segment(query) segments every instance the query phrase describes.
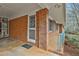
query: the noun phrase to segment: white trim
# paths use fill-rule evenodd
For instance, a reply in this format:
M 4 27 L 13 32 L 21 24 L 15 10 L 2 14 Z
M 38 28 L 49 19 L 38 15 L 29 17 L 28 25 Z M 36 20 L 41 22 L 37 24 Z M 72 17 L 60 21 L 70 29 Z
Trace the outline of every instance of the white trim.
M 35 43 L 35 40 L 31 39 L 30 39 L 27 41 L 34 43 Z
M 35 28 L 28 28 L 31 30 L 35 30 Z
M 47 52 L 48 50 L 48 44 L 49 44 L 48 40 L 49 42 L 48 37 L 49 39 L 48 35 L 48 31 L 49 29 L 48 28 L 49 24 L 48 26 L 49 21 L 48 23 L 49 15 L 48 13 L 47 15 L 47 25 L 46 23 L 47 27 Z
M 28 27 L 27 32 L 27 41 L 29 41 L 29 15 L 28 18 L 28 23 L 27 23 L 28 25 L 27 29 Z
M 49 19 L 54 20 L 49 14 L 48 18 L 51 18 Z
M 48 29 L 48 32 L 54 32 L 51 30 L 49 31 Z

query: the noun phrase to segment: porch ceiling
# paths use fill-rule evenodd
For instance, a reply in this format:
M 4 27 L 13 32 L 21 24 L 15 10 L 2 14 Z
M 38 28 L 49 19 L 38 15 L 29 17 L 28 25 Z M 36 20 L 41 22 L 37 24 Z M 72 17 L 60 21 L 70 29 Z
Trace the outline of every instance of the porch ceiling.
M 6 16 L 10 18 L 14 18 L 18 16 L 28 15 L 29 13 L 41 8 L 38 4 L 34 3 L 0 3 L 0 16 Z
M 63 4 L 59 4 L 59 7 L 57 3 L 37 3 L 39 4 L 35 3 L 0 3 L 0 16 L 6 16 L 10 18 L 14 18 L 20 16 L 27 15 L 33 13 L 37 10 L 41 9 L 42 8 L 48 8 L 49 10 L 49 16 L 58 23 L 64 23 L 64 11 Z

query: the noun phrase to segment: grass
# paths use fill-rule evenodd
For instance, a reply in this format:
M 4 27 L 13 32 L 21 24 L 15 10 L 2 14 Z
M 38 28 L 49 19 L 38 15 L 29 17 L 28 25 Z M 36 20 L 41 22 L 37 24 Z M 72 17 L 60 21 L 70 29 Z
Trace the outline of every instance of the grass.
M 75 34 L 72 34 L 66 33 L 66 37 L 68 42 L 78 48 L 79 48 L 79 32 Z

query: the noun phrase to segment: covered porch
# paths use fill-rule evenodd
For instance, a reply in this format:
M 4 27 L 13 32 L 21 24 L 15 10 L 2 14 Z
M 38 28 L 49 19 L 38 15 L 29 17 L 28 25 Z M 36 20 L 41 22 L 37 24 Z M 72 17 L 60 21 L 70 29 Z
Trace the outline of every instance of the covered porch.
M 1 8 L 0 12 L 4 12 L 0 14 L 1 18 L 0 21 L 1 19 L 0 25 L 1 23 L 0 30 L 0 37 L 1 35 L 0 39 L 2 43 L 1 44 L 2 47 L 0 47 L 3 51 L 0 55 L 7 55 L 5 54 L 11 55 L 15 55 L 13 54 L 18 55 L 57 55 L 50 51 L 56 51 L 57 46 L 57 42 L 59 37 L 60 31 L 61 33 L 63 28 L 64 30 L 63 25 L 64 27 L 64 4 L 39 4 L 31 3 L 33 4 L 29 3 L 31 4 L 1 4 L 2 7 Z M 33 43 L 32 47 L 29 49 L 23 47 L 21 46 L 30 42 Z M 9 18 L 7 19 L 8 21 L 6 25 L 5 25 L 3 19 L 4 18 Z M 4 28 L 2 27 L 6 26 L 8 28 L 4 30 L 3 30 Z M 3 46 L 8 48 L 6 49 L 7 48 L 2 48 L 4 47 Z M 60 12 L 57 11 L 60 10 Z M 62 49 L 61 52 L 63 52 Z M 3 23 L 4 25 L 2 25 Z M 4 17 L 5 16 L 7 17 Z

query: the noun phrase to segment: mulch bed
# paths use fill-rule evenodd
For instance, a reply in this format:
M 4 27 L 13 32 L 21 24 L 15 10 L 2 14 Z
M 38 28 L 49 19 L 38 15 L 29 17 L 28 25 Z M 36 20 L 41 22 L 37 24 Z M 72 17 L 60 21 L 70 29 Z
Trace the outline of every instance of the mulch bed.
M 64 49 L 64 55 L 67 56 L 79 56 L 79 49 L 72 45 L 67 43 L 68 42 L 65 42 Z

